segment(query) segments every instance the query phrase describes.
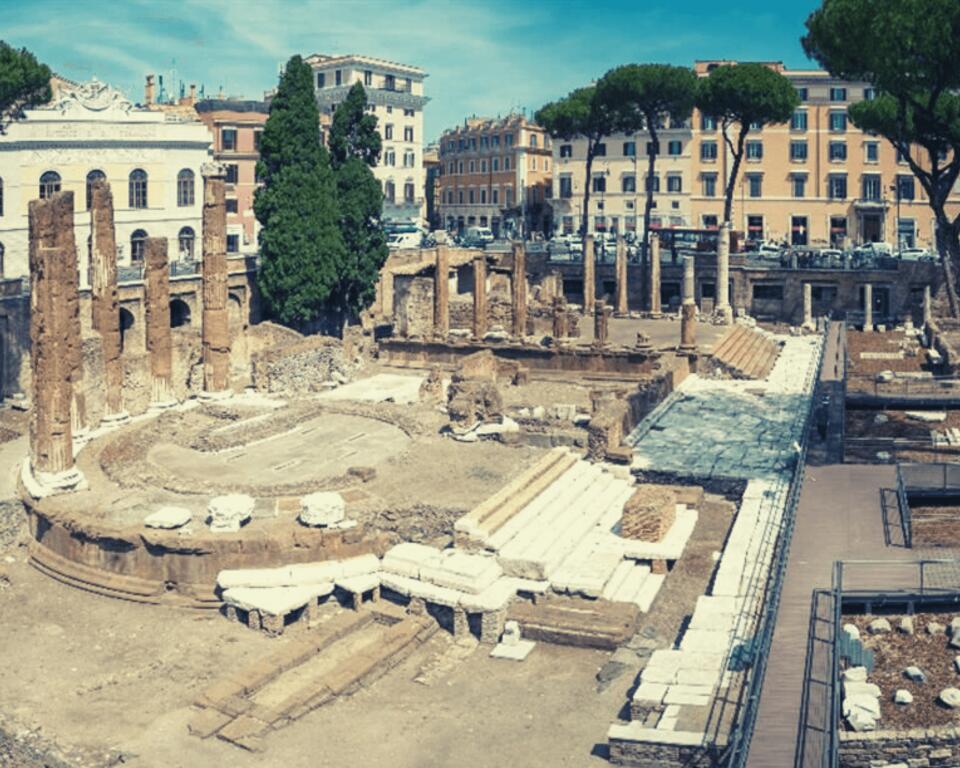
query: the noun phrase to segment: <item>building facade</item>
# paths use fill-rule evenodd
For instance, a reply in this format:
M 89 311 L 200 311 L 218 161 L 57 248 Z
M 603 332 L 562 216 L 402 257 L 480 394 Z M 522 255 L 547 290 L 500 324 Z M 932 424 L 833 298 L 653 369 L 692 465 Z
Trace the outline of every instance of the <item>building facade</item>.
M 535 232 L 551 232 L 552 212 L 549 205 L 553 164 L 551 140 L 542 127 L 520 115 L 513 114 L 501 119 L 469 118 L 462 126 L 443 132 L 440 141 L 440 188 L 439 217 L 445 229 L 462 233 L 471 226 L 489 227 L 496 236 L 526 236 Z
M 439 148 L 436 143 L 432 143 L 423 149 L 425 218 L 428 229 L 434 230 L 442 227 L 438 209 L 438 204 L 440 196 L 440 183 L 441 171 L 439 157 Z
M 820 70 L 788 70 L 778 61 L 768 65 L 788 78 L 795 86 L 802 102 L 788 124 L 768 126 L 748 134 L 746 150 L 733 198 L 732 227 L 754 240 L 766 239 L 799 246 L 838 247 L 881 241 L 894 246 L 936 248 L 934 218 L 925 194 L 906 162 L 886 139 L 860 131 L 851 123 L 847 111 L 850 104 L 875 97 L 875 90 L 866 83 L 841 81 Z M 695 227 L 713 228 L 722 222 L 724 185 L 732 160 L 715 119 L 693 112 L 693 186 L 691 203 Z M 733 62 L 697 61 L 694 68 L 699 76 L 705 76 L 716 66 Z M 915 158 L 923 165 L 923 150 L 915 149 Z M 955 190 L 956 207 L 960 211 L 960 194 Z
M 230 99 L 205 99 L 197 102 L 194 107 L 200 119 L 208 128 L 212 134 L 214 158 L 226 167 L 227 253 L 249 255 L 257 253 L 259 225 L 253 211 L 254 194 L 258 185 L 256 167 L 259 156 L 259 139 L 269 113 L 267 102 Z
M 350 88 L 359 81 L 366 90 L 368 112 L 375 115 L 382 140 L 381 160 L 373 170 L 384 191 L 384 222 L 403 222 L 423 225 L 425 216 L 423 150 L 423 110 L 428 100 L 424 93 L 425 72 L 420 68 L 365 56 L 313 54 L 305 60 L 314 70 L 314 83 L 322 124 L 329 125 L 336 107 L 344 100 Z
M 81 286 L 88 285 L 90 218 L 89 213 L 89 188 L 94 179 L 105 178 L 112 185 L 119 266 L 136 266 L 142 262 L 144 241 L 148 237 L 167 237 L 171 261 L 191 262 L 201 257 L 202 164 L 211 160 L 210 134 L 201 122 L 134 106 L 121 93 L 96 80 L 81 84 L 56 77 L 52 83 L 54 96 L 49 104 L 26 111 L 23 119 L 13 122 L 0 137 L 0 276 L 10 279 L 29 275 L 28 242 L 28 202 L 64 190 L 73 190 Z

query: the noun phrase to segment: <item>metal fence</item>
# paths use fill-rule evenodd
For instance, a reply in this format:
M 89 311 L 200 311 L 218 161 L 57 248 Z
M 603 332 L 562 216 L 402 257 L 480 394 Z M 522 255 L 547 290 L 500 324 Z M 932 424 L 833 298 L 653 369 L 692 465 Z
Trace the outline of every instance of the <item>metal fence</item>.
M 896 490 L 899 515 L 904 544 L 905 548 L 912 548 L 912 520 L 909 503 L 903 473 L 903 465 L 898 464 L 897 467 L 896 479 L 897 483 Z
M 912 375 L 896 374 L 889 380 L 879 381 L 875 375 L 854 375 L 850 377 L 850 390 L 859 393 L 871 393 L 875 396 L 917 396 L 928 395 L 934 398 L 938 396 L 947 396 L 960 397 L 960 376 L 935 376 L 931 374 Z

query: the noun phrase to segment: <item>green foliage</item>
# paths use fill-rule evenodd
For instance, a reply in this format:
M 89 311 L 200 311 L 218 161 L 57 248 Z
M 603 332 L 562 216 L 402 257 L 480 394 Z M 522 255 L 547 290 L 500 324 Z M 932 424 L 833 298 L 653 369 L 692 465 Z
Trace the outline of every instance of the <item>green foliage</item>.
M 345 256 L 338 273 L 339 281 L 333 298 L 344 312 L 355 313 L 367 306 L 374 297 L 379 271 L 388 256 L 385 234 L 381 223 L 383 200 L 382 188 L 370 169 L 379 159 L 381 147 L 376 118 L 364 112 L 367 100 L 363 86 L 359 82 L 351 88 L 345 101 L 339 105 L 334 115 L 329 136 L 332 163 L 337 186 L 341 232 L 345 247 Z
M 268 313 L 285 324 L 306 325 L 321 316 L 339 282 L 338 273 L 345 256 L 335 199 L 335 181 L 330 167 L 329 156 L 320 139 L 319 116 L 314 96 L 311 68 L 297 55 L 290 59 L 282 77 L 261 137 L 260 154 L 257 171 L 264 184 L 256 193 L 254 210 L 261 227 L 259 238 L 261 261 L 258 283 Z
M 25 49 L 15 49 L 4 41 L 0 41 L 0 131 L 6 122 L 20 117 L 24 108 L 48 102 L 52 96 L 50 87 L 51 71 L 47 66 L 38 62 L 34 55 Z
M 690 117 L 694 104 L 697 86 L 697 77 L 691 68 L 659 64 L 629 64 L 617 67 L 607 72 L 597 85 L 597 97 L 612 114 L 616 130 L 629 133 L 646 129 L 655 133 L 661 120 L 668 117 L 677 122 L 682 122 Z

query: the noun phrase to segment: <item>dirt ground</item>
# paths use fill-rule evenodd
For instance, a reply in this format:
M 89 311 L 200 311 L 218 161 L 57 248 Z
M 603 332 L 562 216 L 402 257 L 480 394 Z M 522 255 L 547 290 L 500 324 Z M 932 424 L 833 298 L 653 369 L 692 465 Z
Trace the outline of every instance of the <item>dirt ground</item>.
M 950 709 L 938 703 L 937 698 L 943 688 L 960 686 L 960 676 L 954 663 L 958 650 L 950 648 L 948 634 L 929 635 L 925 627 L 932 621 L 948 627 L 955 614 L 933 613 L 919 613 L 914 615 L 915 634 L 910 635 L 896 631 L 901 616 L 883 616 L 890 621 L 893 631 L 885 634 L 869 635 L 865 628 L 876 616 L 844 617 L 859 627 L 866 646 L 875 651 L 875 666 L 867 681 L 876 684 L 881 688 L 881 724 L 884 729 L 906 729 L 960 724 L 960 711 Z M 903 670 L 909 666 L 918 666 L 926 675 L 926 683 L 915 683 L 904 677 Z M 905 706 L 893 704 L 894 691 L 902 688 L 910 691 L 915 698 L 912 704 Z
M 846 460 L 870 463 L 877 462 L 876 452 L 881 451 L 891 453 L 894 460 L 922 462 L 960 462 L 960 446 L 942 446 L 934 450 L 931 435 L 931 430 L 944 431 L 950 428 L 960 428 L 960 409 L 943 409 L 947 415 L 945 422 L 935 423 L 923 422 L 909 418 L 903 410 L 860 410 L 846 409 Z M 910 441 L 910 445 L 895 446 L 891 444 L 892 440 Z M 885 418 L 878 422 L 878 414 Z
M 873 391 L 875 375 L 883 371 L 904 372 L 917 372 L 924 371 L 936 373 L 938 369 L 927 361 L 926 350 L 921 349 L 915 357 L 905 356 L 900 359 L 862 359 L 861 352 L 885 352 L 896 353 L 907 336 L 904 331 L 887 331 L 883 333 L 847 330 L 847 349 L 849 378 L 847 387 L 852 391 Z
M 930 504 L 922 505 L 911 503 L 912 537 L 914 546 L 939 547 L 960 547 L 960 506 L 952 505 L 934 505 Z

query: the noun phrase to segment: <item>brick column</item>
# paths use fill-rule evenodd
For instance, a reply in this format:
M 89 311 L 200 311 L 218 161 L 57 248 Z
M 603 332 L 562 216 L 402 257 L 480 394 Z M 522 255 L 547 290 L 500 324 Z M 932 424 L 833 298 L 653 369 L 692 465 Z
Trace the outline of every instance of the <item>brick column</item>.
M 659 234 L 655 231 L 651 232 L 650 248 L 649 301 L 649 307 L 651 314 L 658 315 L 662 312 L 661 301 L 661 274 L 660 251 L 660 241 Z
M 874 325 L 873 321 L 872 298 L 872 284 L 868 283 L 864 285 L 864 321 L 863 332 L 869 332 L 873 331 Z
M 79 332 L 79 296 L 75 246 L 72 255 L 62 241 L 73 239 L 73 192 L 63 192 L 46 199 L 31 201 L 28 206 L 29 258 L 31 289 L 30 319 L 32 394 L 29 428 L 30 438 L 30 457 L 23 469 L 22 477 L 29 492 L 35 497 L 76 488 L 84 479 L 74 463 L 73 446 L 75 405 L 74 374 L 81 340 Z M 61 229 L 70 226 L 69 238 L 64 237 Z
M 596 302 L 594 314 L 594 346 L 601 348 L 607 345 L 608 329 L 609 309 L 602 300 Z
M 147 238 L 145 242 L 145 294 L 146 344 L 149 356 L 151 379 L 151 408 L 164 408 L 177 404 L 172 392 L 172 347 L 170 321 L 169 269 L 166 238 Z
M 731 226 L 730 222 L 724 222 L 718 234 L 718 250 L 716 296 L 716 305 L 715 314 L 725 324 L 730 324 L 732 320 L 732 310 L 729 299 L 729 255 Z
M 474 274 L 473 303 L 473 335 L 477 340 L 482 339 L 487 330 L 487 302 L 486 287 L 487 275 L 485 254 L 474 257 L 473 263 Z
M 97 180 L 91 187 L 91 231 L 92 253 L 92 327 L 100 334 L 104 369 L 105 389 L 105 404 L 103 421 L 113 423 L 129 419 L 123 403 L 123 389 L 124 369 L 121 355 L 122 351 L 117 276 L 117 255 L 112 194 L 109 184 L 104 180 Z
M 696 346 L 697 307 L 695 302 L 694 277 L 694 266 L 695 262 L 693 256 L 685 256 L 684 261 L 684 269 L 683 290 L 681 314 L 681 337 L 680 350 L 687 352 L 694 350 Z
M 203 292 L 202 337 L 204 392 L 208 395 L 230 395 L 230 339 L 227 303 L 228 297 L 228 277 L 226 248 L 225 169 L 219 164 L 205 164 L 202 169 L 204 181 L 203 195 L 202 278 Z
M 568 337 L 567 322 L 567 313 L 566 302 L 562 295 L 554 298 L 553 303 L 552 314 L 553 328 L 552 328 L 554 340 L 558 340 Z
M 527 305 L 527 295 L 525 247 L 522 242 L 513 243 L 513 266 L 511 292 L 512 304 L 513 335 L 522 340 L 526 333 Z
M 436 249 L 436 255 L 434 285 L 434 331 L 435 335 L 446 338 L 449 331 L 449 255 L 447 245 L 439 245 Z
M 583 247 L 583 314 L 590 314 L 594 311 L 596 283 L 595 278 L 595 262 L 594 239 L 592 235 L 587 234 L 584 238 Z
M 627 255 L 626 245 L 622 236 L 618 234 L 616 245 L 616 273 L 617 289 L 616 312 L 618 316 L 624 316 L 628 314 L 628 278 Z

